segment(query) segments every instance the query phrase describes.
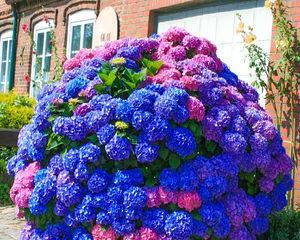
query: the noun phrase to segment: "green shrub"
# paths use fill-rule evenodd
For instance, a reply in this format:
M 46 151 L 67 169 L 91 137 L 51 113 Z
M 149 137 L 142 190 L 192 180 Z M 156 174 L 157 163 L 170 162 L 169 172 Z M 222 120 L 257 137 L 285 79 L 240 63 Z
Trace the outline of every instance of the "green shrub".
M 7 160 L 16 154 L 17 148 L 13 147 L 4 147 L 0 146 L 0 206 L 3 206 L 11 204 L 11 201 L 9 195 L 9 190 L 12 184 L 12 178 L 7 174 L 6 169 Z
M 268 233 L 268 237 L 264 239 L 273 240 L 300 240 L 300 212 L 294 210 L 288 209 L 281 212 L 275 214 L 270 217 L 270 228 Z
M 6 94 L 4 93 L 0 93 L 0 128 L 20 128 L 26 124 L 28 124 L 33 115 L 34 111 L 35 100 L 30 98 L 26 96 L 20 96 L 16 94 L 16 93 L 12 91 L 12 92 Z

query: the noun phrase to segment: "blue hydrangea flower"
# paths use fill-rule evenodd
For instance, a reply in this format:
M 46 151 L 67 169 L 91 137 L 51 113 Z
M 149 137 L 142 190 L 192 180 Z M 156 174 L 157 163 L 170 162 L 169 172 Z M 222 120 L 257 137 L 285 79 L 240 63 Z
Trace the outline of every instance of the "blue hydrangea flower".
M 141 171 L 141 169 L 137 168 L 136 169 L 124 170 L 120 171 L 120 170 L 115 173 L 114 176 L 113 182 L 114 184 L 119 186 L 123 186 L 127 188 L 129 186 L 141 186 L 144 182 L 143 175 Z
M 62 184 L 64 185 L 57 187 L 57 199 L 61 202 L 66 206 L 69 207 L 81 201 L 82 197 L 82 191 L 81 186 L 73 182 L 69 182 L 71 183 Z
M 88 143 L 79 148 L 79 155 L 80 161 L 85 162 L 85 163 L 90 162 L 94 163 L 98 160 L 101 155 L 101 150 L 98 146 L 91 143 Z
M 177 212 L 176 210 L 175 212 L 171 213 L 166 219 L 164 228 L 167 235 L 173 239 L 176 240 L 189 239 L 190 237 L 193 233 L 193 220 L 191 216 L 187 213 L 182 211 Z
M 259 193 L 259 194 L 255 196 L 254 200 L 256 208 L 256 209 L 258 216 L 267 216 L 271 213 L 273 205 L 271 200 L 267 195 L 263 193 Z
M 184 158 L 194 153 L 196 149 L 196 142 L 195 138 L 193 134 L 189 129 L 185 128 L 178 127 L 172 131 L 167 140 L 166 145 L 170 150 L 176 152 L 180 157 Z
M 110 118 L 109 114 L 104 111 L 95 110 L 95 111 L 88 112 L 85 116 L 85 117 L 88 127 L 89 132 L 96 132 L 102 127 L 109 122 Z
M 224 193 L 226 192 L 227 188 L 227 181 L 225 177 L 217 176 L 211 176 L 207 178 L 206 178 L 204 182 L 203 183 L 203 187 L 207 189 L 211 194 L 211 195 L 215 197 L 219 197 Z
M 66 92 L 68 95 L 68 96 L 72 98 L 77 97 L 78 93 L 85 88 L 88 84 L 88 80 L 85 79 L 79 76 L 69 82 L 66 87 Z
M 209 226 L 214 226 L 219 223 L 224 216 L 225 214 L 225 209 L 223 205 L 219 203 L 205 203 L 207 204 L 203 204 L 203 205 L 199 211 L 199 213 L 203 221 L 204 222 Z
M 132 147 L 130 142 L 127 138 L 115 136 L 105 145 L 105 149 L 107 154 L 111 160 L 118 161 L 120 161 L 128 159 L 131 153 L 132 149 Z
M 137 158 L 138 161 L 142 163 L 150 163 L 156 160 L 158 156 L 159 147 L 160 146 L 147 143 L 140 143 L 136 145 L 135 150 L 135 154 Z
M 96 217 L 96 219 L 97 223 L 102 225 L 106 225 L 110 224 L 110 217 L 106 212 L 102 212 L 102 211 L 98 213 Z
M 140 89 L 136 90 L 129 96 L 127 100 L 131 107 L 136 111 L 140 110 L 143 111 L 151 111 L 153 108 L 154 103 L 158 95 L 157 93 L 144 89 Z
M 193 234 L 199 237 L 204 238 L 208 236 L 208 227 L 201 221 L 194 220 L 193 223 Z
M 139 47 L 135 46 L 126 46 L 128 47 L 123 47 L 118 50 L 117 55 L 118 57 L 129 58 L 132 60 L 139 60 L 141 57 L 141 49 Z
M 192 164 L 188 163 L 181 165 L 178 172 L 179 174 L 179 187 L 181 190 L 188 191 L 193 192 L 191 191 L 196 191 L 199 185 L 199 180 L 196 169 L 194 168 Z
M 78 163 L 79 163 L 79 151 L 76 149 L 70 149 L 65 155 L 63 158 L 63 166 L 65 170 L 72 172 L 74 172 L 75 168 L 76 168 Z
M 79 227 L 75 229 L 73 233 L 72 238 L 74 240 L 93 240 L 93 238 L 90 233 L 86 232 L 88 231 L 86 230 L 82 227 Z
M 231 229 L 231 224 L 229 218 L 226 216 L 225 216 L 221 218 L 220 222 L 213 226 L 213 231 L 215 236 L 220 239 L 226 238 L 229 234 Z
M 126 207 L 127 208 L 138 209 L 143 208 L 146 204 L 147 200 L 147 196 L 145 191 L 142 188 L 138 187 L 130 187 L 129 189 L 124 192 L 124 199 L 123 203 Z
M 117 219 L 112 222 L 112 227 L 115 231 L 117 234 L 124 235 L 131 233 L 135 231 L 135 223 L 129 220 L 125 219 Z
M 55 175 L 58 175 L 60 171 L 61 172 L 64 168 L 63 163 L 63 161 L 60 155 L 58 154 L 57 154 L 53 156 L 50 160 L 48 167 L 47 166 L 48 171 Z
M 81 223 L 86 223 L 91 222 L 96 219 L 96 214 L 95 210 L 91 207 L 83 204 L 79 204 L 75 209 L 75 212 L 74 212 L 76 220 Z
M 177 191 L 179 186 L 179 176 L 176 171 L 172 170 L 168 168 L 164 168 L 160 174 L 159 180 L 161 185 L 162 186 L 168 189 L 175 191 Z
M 265 233 L 268 229 L 269 227 L 269 223 L 268 218 L 264 217 L 256 217 L 253 221 L 249 223 L 249 225 L 251 232 L 257 235 Z
M 165 221 L 168 216 L 168 212 L 166 210 L 162 209 L 150 209 L 148 210 L 143 212 L 142 219 L 143 226 L 144 226 L 153 230 L 157 232 L 162 235 L 164 234 L 164 229 Z
M 247 145 L 247 143 L 245 139 L 241 134 L 234 132 L 228 132 L 230 131 L 226 132 L 225 133 L 222 137 L 221 142 L 221 147 L 222 147 L 224 151 L 235 154 L 241 154 L 245 152 Z
M 86 181 L 88 180 L 90 175 L 89 174 L 89 170 L 85 163 L 80 162 L 77 166 L 75 170 L 74 171 L 74 177 L 78 180 L 82 182 Z
M 92 110 L 102 110 L 102 109 L 106 103 L 112 99 L 112 96 L 108 94 L 100 94 L 102 95 L 97 95 L 93 97 L 90 101 L 90 105 Z
M 87 185 L 89 190 L 94 193 L 98 193 L 106 189 L 109 184 L 110 179 L 110 175 L 106 172 L 100 169 L 96 169 L 88 181 Z
M 173 119 L 176 114 L 179 107 L 179 106 L 175 98 L 173 98 L 167 95 L 162 95 L 157 98 L 154 105 L 154 109 L 157 115 L 164 117 L 166 119 Z
M 145 129 L 146 127 L 152 119 L 153 115 L 152 113 L 148 112 L 139 111 L 135 111 L 133 114 L 131 122 L 132 125 L 136 130 Z
M 128 102 L 128 101 L 123 100 L 125 101 L 120 102 L 117 107 L 116 110 L 116 118 L 130 124 L 133 113 L 133 110 Z
M 175 100 L 179 105 L 184 106 L 186 103 L 189 97 L 189 95 L 185 90 L 178 88 L 174 87 L 170 87 L 166 89 L 163 95 L 166 96 L 168 96 Z
M 158 141 L 163 140 L 167 137 L 168 137 L 171 131 L 171 127 L 169 122 L 163 118 L 158 116 L 154 116 L 151 122 L 147 125 L 145 129 L 145 133 L 150 142 L 154 142 Z
M 111 124 L 107 124 L 102 127 L 101 127 L 97 133 L 97 137 L 100 144 L 102 145 L 106 144 L 112 139 L 116 132 L 115 126 Z

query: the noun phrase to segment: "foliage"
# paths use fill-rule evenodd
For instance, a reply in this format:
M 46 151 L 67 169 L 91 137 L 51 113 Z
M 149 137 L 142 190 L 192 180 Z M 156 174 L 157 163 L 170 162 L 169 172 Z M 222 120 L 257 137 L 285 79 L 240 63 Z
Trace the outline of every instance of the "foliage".
M 299 240 L 300 238 L 300 212 L 291 209 L 287 209 L 283 211 L 275 214 L 270 217 L 270 226 L 268 234 L 267 232 L 268 240 L 281 240 L 285 239 L 292 240 Z
M 7 175 L 6 167 L 7 163 L 7 160 L 11 158 L 12 156 L 16 154 L 17 149 L 12 147 L 1 147 L 0 145 L 0 206 L 2 206 L 7 205 L 12 203 L 9 196 L 9 191 L 12 184 L 12 178 Z
M 299 74 L 300 58 L 300 42 L 298 38 L 298 30 L 290 18 L 287 2 L 283 0 L 276 0 L 274 2 L 267 0 L 264 5 L 271 10 L 273 17 L 273 23 L 276 30 L 274 38 L 275 44 L 275 51 L 276 57 L 271 59 L 269 55 L 258 45 L 255 42 L 256 37 L 253 33 L 253 28 L 249 26 L 246 31 L 240 14 L 238 14 L 240 21 L 237 32 L 241 33 L 244 40 L 249 62 L 249 68 L 253 70 L 256 78 L 252 85 L 262 90 L 266 93 L 266 102 L 271 105 L 274 111 L 277 129 L 280 131 L 283 127 L 287 128 L 287 132 L 289 140 L 290 148 L 289 154 L 297 167 L 298 162 L 299 140 L 299 133 L 296 121 L 299 119 L 299 112 L 297 109 L 300 103 L 299 94 L 300 72 Z M 293 203 L 293 194 L 290 198 L 290 202 Z
M 0 93 L 0 128 L 13 128 L 18 129 L 25 125 L 29 123 L 31 118 L 32 118 L 34 111 L 35 100 L 30 98 L 26 96 L 21 96 L 12 91 L 12 92 L 6 94 L 4 93 Z

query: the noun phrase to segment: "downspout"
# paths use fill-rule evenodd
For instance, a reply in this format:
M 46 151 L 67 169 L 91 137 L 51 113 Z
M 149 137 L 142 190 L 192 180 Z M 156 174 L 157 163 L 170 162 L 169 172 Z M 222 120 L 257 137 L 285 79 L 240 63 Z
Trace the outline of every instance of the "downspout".
M 16 59 L 16 53 L 17 35 L 17 18 L 18 18 L 16 9 L 14 7 L 13 9 L 13 29 L 12 38 L 11 55 L 10 64 L 9 79 L 8 86 L 9 90 L 12 90 L 14 86 L 15 65 Z

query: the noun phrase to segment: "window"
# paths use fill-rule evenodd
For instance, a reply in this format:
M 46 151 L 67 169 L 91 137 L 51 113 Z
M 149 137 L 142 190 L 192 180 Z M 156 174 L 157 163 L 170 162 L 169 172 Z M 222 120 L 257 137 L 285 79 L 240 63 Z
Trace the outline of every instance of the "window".
M 92 10 L 82 10 L 70 15 L 69 18 L 68 30 L 68 34 L 67 57 L 69 58 L 74 57 L 74 56 L 80 49 L 85 48 L 92 48 L 93 34 L 94 25 L 96 17 L 95 12 Z
M 54 26 L 53 20 L 49 20 L 49 22 L 42 21 L 36 24 L 34 28 L 34 34 L 35 48 L 34 50 L 35 52 L 32 57 L 32 70 L 31 79 L 34 81 L 31 81 L 30 94 L 31 96 L 36 97 L 38 93 L 42 86 L 46 84 L 49 80 L 50 76 L 51 54 L 51 33 L 50 33 Z
M 10 62 L 11 57 L 12 37 L 12 32 L 13 31 L 9 30 L 0 35 L 0 91 L 2 92 L 6 92 L 10 89 L 8 89 L 8 85 L 10 70 L 11 65 Z

